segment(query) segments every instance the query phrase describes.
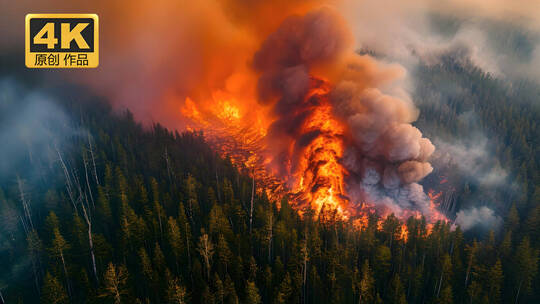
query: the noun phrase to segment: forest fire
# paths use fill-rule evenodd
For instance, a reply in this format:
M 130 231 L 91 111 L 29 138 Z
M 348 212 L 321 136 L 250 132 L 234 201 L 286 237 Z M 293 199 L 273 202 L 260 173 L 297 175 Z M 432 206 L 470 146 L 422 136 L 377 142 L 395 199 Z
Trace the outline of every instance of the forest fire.
M 314 138 L 308 144 L 301 148 L 299 153 L 298 166 L 294 171 L 289 173 L 296 182 L 292 185 L 291 190 L 298 207 L 311 207 L 317 214 L 323 209 L 336 210 L 339 215 L 346 216 L 346 211 L 348 200 L 345 194 L 345 187 L 344 178 L 346 171 L 340 163 L 344 148 L 342 140 L 344 131 L 344 126 L 332 116 L 332 109 L 327 96 L 329 90 L 328 84 L 321 81 L 311 81 L 320 85 L 310 91 L 303 102 L 307 103 L 309 113 L 301 129 L 301 134 L 313 134 Z M 296 141 L 293 145 L 300 145 Z
M 433 170 L 427 161 L 435 148 L 411 123 L 416 119 L 417 110 L 396 82 L 404 72 L 400 67 L 384 65 L 370 56 L 360 56 L 350 49 L 350 36 L 342 20 L 332 10 L 320 9 L 301 16 L 295 15 L 288 18 L 264 41 L 249 61 L 251 69 L 240 77 L 234 77 L 234 87 L 243 87 L 254 94 L 242 94 L 220 89 L 208 94 L 207 101 L 187 96 L 179 112 L 190 121 L 188 127 L 202 130 L 222 156 L 230 158 L 235 165 L 254 177 L 259 187 L 276 200 L 286 194 L 300 214 L 311 208 L 316 215 L 333 214 L 342 219 L 353 219 L 357 227 L 366 227 L 371 214 L 378 213 L 383 219 L 392 214 L 403 221 L 411 216 L 418 218 L 424 216 L 429 224 L 446 218 L 436 208 L 437 197 L 430 192 L 428 197 L 417 182 Z M 407 229 L 404 224 L 401 229 L 402 239 L 406 238 Z M 274 52 L 277 46 L 281 52 Z
M 207 136 L 224 157 L 229 157 L 233 163 L 250 174 L 254 174 L 256 179 L 273 199 L 289 193 L 295 207 L 301 212 L 309 207 L 318 214 L 322 209 L 336 211 L 342 217 L 346 217 L 348 213 L 347 209 L 348 199 L 345 193 L 345 181 L 346 169 L 339 163 L 343 155 L 344 145 L 343 141 L 344 129 L 343 124 L 333 117 L 331 106 L 328 99 L 329 84 L 321 80 L 312 80 L 314 87 L 305 97 L 303 101 L 310 113 L 299 130 L 303 134 L 312 134 L 315 138 L 303 147 L 301 143 L 295 142 L 291 143 L 291 150 L 296 146 L 302 146 L 295 164 L 289 162 L 286 168 L 286 175 L 279 178 L 272 173 L 270 162 L 273 158 L 264 156 L 266 152 L 264 137 L 267 131 L 262 128 L 244 127 L 243 117 L 238 108 L 229 100 L 215 100 L 215 112 L 203 114 L 189 97 L 181 110 L 184 116 L 188 117 L 207 133 Z M 289 185 L 286 190 L 283 186 L 284 183 Z

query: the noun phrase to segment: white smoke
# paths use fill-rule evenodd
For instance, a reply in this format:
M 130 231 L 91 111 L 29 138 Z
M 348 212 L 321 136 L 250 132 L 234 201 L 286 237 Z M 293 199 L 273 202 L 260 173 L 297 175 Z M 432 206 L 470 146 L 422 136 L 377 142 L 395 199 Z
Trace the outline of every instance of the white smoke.
M 505 49 L 511 39 L 513 34 L 518 33 L 527 39 L 533 45 L 540 45 L 540 23 L 537 17 L 540 13 L 540 2 L 523 0 L 521 5 L 508 1 L 499 0 L 445 1 L 416 0 L 410 1 L 384 0 L 372 0 L 360 1 L 346 0 L 341 5 L 341 10 L 353 28 L 354 34 L 360 49 L 366 48 L 391 60 L 399 62 L 409 68 L 413 68 L 420 62 L 431 64 L 437 63 L 441 55 L 458 52 L 460 58 L 497 77 L 530 77 L 534 80 L 538 80 L 539 61 L 534 51 L 522 58 L 517 54 L 523 50 Z M 510 29 L 514 33 L 504 33 L 499 29 Z
M 482 228 L 487 229 L 494 230 L 498 228 L 502 222 L 502 220 L 499 216 L 495 215 L 495 212 L 491 209 L 485 206 L 483 206 L 478 208 L 474 207 L 470 209 L 458 211 L 455 224 L 460 226 L 461 229 L 465 231 L 474 228 Z
M 497 160 L 489 151 L 489 146 L 487 138 L 482 135 L 476 135 L 466 141 L 460 140 L 452 142 L 442 140 L 438 138 L 434 139 L 435 144 L 438 148 L 433 157 L 433 162 L 439 167 L 448 167 L 458 170 L 461 176 L 474 180 L 478 184 L 485 186 L 500 186 L 504 184 L 508 175 L 507 171 L 501 167 Z
M 50 167 L 51 163 L 57 159 L 55 148 L 61 149 L 62 145 L 69 136 L 77 135 L 80 131 L 75 128 L 71 120 L 67 115 L 52 99 L 42 92 L 27 90 L 14 81 L 7 79 L 0 79 L 0 91 L 4 93 L 0 98 L 0 141 L 2 145 L 0 152 L 0 175 L 0 182 L 4 179 L 11 181 L 15 180 L 17 175 L 31 179 L 38 174 L 43 174 L 42 166 Z

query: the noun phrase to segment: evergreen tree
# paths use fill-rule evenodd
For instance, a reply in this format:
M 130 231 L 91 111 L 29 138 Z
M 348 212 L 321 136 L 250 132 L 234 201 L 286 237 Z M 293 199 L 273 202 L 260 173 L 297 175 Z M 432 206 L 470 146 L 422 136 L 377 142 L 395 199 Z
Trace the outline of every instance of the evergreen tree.
M 178 227 L 177 221 L 170 217 L 169 216 L 167 227 L 168 225 L 168 241 L 172 252 L 175 259 L 175 264 L 178 272 L 178 262 L 181 257 L 183 253 L 184 243 L 180 234 L 180 231 Z
M 501 291 L 503 279 L 503 273 L 502 264 L 499 258 L 489 271 L 488 278 L 488 288 L 489 302 L 496 304 L 501 302 Z
M 179 280 L 176 278 L 172 279 L 168 282 L 168 284 L 167 295 L 168 303 L 173 304 L 184 304 L 188 303 L 188 298 L 186 290 L 183 286 L 179 284 Z
M 147 282 L 152 283 L 154 279 L 154 274 L 151 262 L 149 257 L 144 247 L 139 248 L 139 256 L 140 260 L 141 272 Z
M 391 281 L 389 290 L 388 295 L 388 302 L 391 303 L 401 304 L 405 304 L 407 303 L 405 294 L 404 289 L 399 276 L 398 274 L 395 274 Z
M 56 277 L 52 276 L 48 271 L 45 276 L 42 288 L 41 295 L 41 303 L 46 304 L 61 304 L 68 303 L 68 297 L 67 293 L 65 289 Z
M 261 303 L 261 298 L 259 294 L 259 291 L 254 282 L 250 281 L 248 281 L 246 285 L 246 298 L 245 303 L 248 304 L 257 304 Z
M 212 243 L 207 234 L 203 233 L 199 239 L 198 247 L 197 249 L 203 260 L 205 265 L 207 278 L 208 280 L 210 277 L 211 260 L 214 252 L 214 248 Z
M 518 213 L 516 206 L 516 204 L 513 204 L 508 212 L 507 217 L 505 223 L 505 229 L 508 231 L 514 231 L 519 227 L 520 221 Z
M 68 291 L 69 293 L 70 288 L 70 284 L 66 261 L 65 257 L 65 253 L 70 247 L 70 246 L 61 234 L 58 227 L 55 227 L 53 233 L 53 238 L 51 242 L 51 247 L 48 249 L 52 257 L 58 258 L 61 262 L 64 273 Z
M 437 300 L 436 303 L 441 304 L 452 304 L 453 302 L 453 296 L 452 289 L 450 285 L 448 285 L 441 291 L 440 295 Z
M 113 303 L 118 304 L 122 303 L 123 295 L 129 294 L 128 293 L 126 286 L 128 275 L 127 269 L 123 266 L 116 267 L 113 263 L 109 263 L 107 269 L 104 274 L 103 279 L 103 286 L 99 295 L 99 297 L 102 297 L 106 299 L 111 299 Z
M 371 273 L 368 260 L 366 259 L 362 267 L 362 277 L 359 283 L 359 298 L 358 303 L 373 303 L 374 297 L 374 280 Z
M 218 239 L 217 248 L 217 253 L 219 266 L 222 270 L 222 274 L 227 273 L 228 273 L 228 266 L 230 262 L 232 257 L 232 253 L 230 250 L 227 242 L 222 234 L 220 234 Z
M 526 291 L 530 291 L 532 282 L 537 272 L 538 262 L 538 251 L 531 248 L 529 239 L 525 236 L 516 250 L 515 257 L 515 261 L 516 281 L 517 287 L 515 299 L 516 303 L 518 302 L 522 289 Z

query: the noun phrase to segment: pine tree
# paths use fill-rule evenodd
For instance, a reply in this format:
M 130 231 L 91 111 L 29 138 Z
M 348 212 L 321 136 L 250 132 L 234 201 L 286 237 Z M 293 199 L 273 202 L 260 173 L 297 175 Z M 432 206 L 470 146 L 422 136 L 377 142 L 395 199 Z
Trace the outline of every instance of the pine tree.
M 250 281 L 255 281 L 257 272 L 258 270 L 256 262 L 254 257 L 252 256 L 251 256 L 247 264 L 246 271 L 248 275 L 247 280 Z
M 179 205 L 178 217 L 177 221 L 178 221 L 179 228 L 183 237 L 185 247 L 184 247 L 187 254 L 188 266 L 190 268 L 191 252 L 193 249 L 192 240 L 191 227 L 188 221 L 184 207 L 184 206 L 181 202 Z
M 180 232 L 177 222 L 171 217 L 169 217 L 167 227 L 168 227 L 168 231 L 167 235 L 169 244 L 172 252 L 175 258 L 175 262 L 177 273 L 179 269 L 178 261 L 182 256 L 184 245 Z
M 217 252 L 219 268 L 221 268 L 225 271 L 221 274 L 228 273 L 228 266 L 230 262 L 232 257 L 232 253 L 230 250 L 227 242 L 222 234 L 220 234 L 218 239 L 217 248 Z
M 204 286 L 203 291 L 201 297 L 201 303 L 205 303 L 214 304 L 214 296 L 212 292 L 210 290 L 210 286 L 209 288 L 208 284 L 204 283 Z
M 220 234 L 224 235 L 228 240 L 233 235 L 232 230 L 226 216 L 225 216 L 221 207 L 219 204 L 214 204 L 210 212 L 209 225 L 209 231 L 212 236 L 216 237 Z
M 535 196 L 537 196 L 536 202 L 539 203 L 536 207 L 534 207 L 529 214 L 527 218 L 525 226 L 529 236 L 531 240 L 531 245 L 536 248 L 540 248 L 540 186 L 537 186 L 536 189 Z
M 476 303 L 481 296 L 482 292 L 482 288 L 480 284 L 475 280 L 472 280 L 467 289 L 467 293 L 469 297 L 469 303 Z
M 392 213 L 384 220 L 383 225 L 383 232 L 386 236 L 387 245 L 392 249 L 395 241 L 399 239 L 400 239 L 400 230 L 401 224 L 398 218 Z
M 395 274 L 391 281 L 389 290 L 388 295 L 388 302 L 392 303 L 401 304 L 405 304 L 407 303 L 405 294 L 404 289 L 399 276 L 398 274 Z
M 217 273 L 214 273 L 213 286 L 214 286 L 215 294 L 215 300 L 216 304 L 223 304 L 225 300 L 225 289 L 222 281 Z
M 155 266 L 156 271 L 158 272 L 162 272 L 164 271 L 166 266 L 165 259 L 163 252 L 160 247 L 158 242 L 156 242 L 154 248 L 153 262 Z
M 508 212 L 507 217 L 505 221 L 505 228 L 507 231 L 511 231 L 513 232 L 519 227 L 520 221 L 518 213 L 516 206 L 516 204 L 513 204 Z
M 112 213 L 110 205 L 110 201 L 107 195 L 106 191 L 102 186 L 98 186 L 98 194 L 97 213 L 100 218 L 102 223 L 106 226 L 112 222 Z
M 470 273 L 472 269 L 475 264 L 478 247 L 478 243 L 474 239 L 472 245 L 468 245 L 466 246 L 467 256 L 467 268 L 465 278 L 465 284 L 463 285 L 467 286 L 470 277 Z
M 503 273 L 502 264 L 500 259 L 498 259 L 489 272 L 487 281 L 488 289 L 489 302 L 496 304 L 501 302 L 501 290 L 503 279 Z
M 41 294 L 41 303 L 46 304 L 61 304 L 68 303 L 68 297 L 67 293 L 65 289 L 56 277 L 52 276 L 49 272 L 47 272 L 44 279 Z
M 43 245 L 40 239 L 36 230 L 32 229 L 27 235 L 26 241 L 27 241 L 30 258 L 32 264 L 32 268 L 34 277 L 34 282 L 38 290 L 39 288 L 39 280 L 41 269 L 41 260 L 40 256 L 43 249 Z
M 154 275 L 152 265 L 150 261 L 150 259 L 144 247 L 139 248 L 139 255 L 141 268 L 141 272 L 144 276 L 147 282 L 153 282 L 154 278 Z
M 72 231 L 71 229 L 71 234 L 74 238 L 74 247 L 84 249 L 85 251 L 88 250 L 87 229 L 81 218 L 77 213 L 73 213 L 73 220 L 71 225 Z
M 62 264 L 66 281 L 67 288 L 69 293 L 70 287 L 70 283 L 67 268 L 65 256 L 65 252 L 70 248 L 70 246 L 60 233 L 60 232 L 57 226 L 53 232 L 53 238 L 51 243 L 51 247 L 48 249 L 50 253 L 53 257 L 59 258 Z
M 512 248 L 512 233 L 511 231 L 507 231 L 504 235 L 504 237 L 500 245 L 499 251 L 501 256 L 503 259 L 507 259 L 510 256 Z
M 158 183 L 156 179 L 152 177 L 151 180 L 151 186 L 153 197 L 153 211 L 159 225 L 159 235 L 162 236 L 163 234 L 163 227 L 164 223 L 163 222 L 165 219 L 165 213 L 163 209 L 162 205 L 160 202 L 160 196 L 159 187 Z
M 78 291 L 80 298 L 89 299 L 91 299 L 93 295 L 93 289 L 90 283 L 87 272 L 83 267 L 81 267 L 76 278 L 78 289 Z
M 116 267 L 113 263 L 109 263 L 106 271 L 103 277 L 103 286 L 100 293 L 99 292 L 99 297 L 107 298 L 108 299 L 112 299 L 115 304 L 119 304 L 122 303 L 122 296 L 128 294 L 126 283 L 127 285 L 128 274 L 127 269 L 123 266 Z
M 359 303 L 372 303 L 374 299 L 374 280 L 371 273 L 368 260 L 366 259 L 362 267 L 361 273 L 361 279 L 359 283 Z
M 51 210 L 45 220 L 45 232 L 49 237 L 50 235 L 51 241 L 54 234 L 54 230 L 60 227 L 59 221 L 57 215 L 52 211 Z
M 375 275 L 377 276 L 377 280 L 379 283 L 384 285 L 390 269 L 391 252 L 389 247 L 382 245 L 377 247 L 374 264 Z
M 212 243 L 207 234 L 203 233 L 200 238 L 199 241 L 198 248 L 197 248 L 199 253 L 203 259 L 206 269 L 207 279 L 211 278 L 210 277 L 210 273 L 211 261 L 214 251 L 214 248 Z
M 234 283 L 229 275 L 226 275 L 225 279 L 224 286 L 226 301 L 227 304 L 238 304 L 238 302 L 239 302 Z
M 453 297 L 451 285 L 447 284 L 445 288 L 443 288 L 439 296 L 436 301 L 437 304 L 452 304 L 453 302 Z
M 168 284 L 167 295 L 168 303 L 173 304 L 184 304 L 188 303 L 188 297 L 187 293 L 186 288 L 182 286 L 177 278 L 176 278 L 169 280 Z
M 190 174 L 184 181 L 184 190 L 186 194 L 187 198 L 187 213 L 191 223 L 193 224 L 195 216 L 199 214 L 199 207 L 197 195 L 197 182 L 195 178 Z
M 289 299 L 293 292 L 292 280 L 290 275 L 287 271 L 283 280 L 279 285 L 279 289 L 276 298 L 276 303 L 288 303 Z
M 530 291 L 532 282 L 537 272 L 538 262 L 538 251 L 531 248 L 529 238 L 525 236 L 516 250 L 514 263 L 516 272 L 516 279 L 517 289 L 515 299 L 516 303 L 518 302 L 522 288 L 526 291 Z
M 246 285 L 246 298 L 245 303 L 248 304 L 257 304 L 261 303 L 261 298 L 259 294 L 259 290 L 258 289 L 253 281 L 248 281 Z
M 452 267 L 450 255 L 446 254 L 442 257 L 440 274 L 436 296 L 439 297 L 440 292 L 443 285 L 443 283 L 447 282 L 450 280 Z

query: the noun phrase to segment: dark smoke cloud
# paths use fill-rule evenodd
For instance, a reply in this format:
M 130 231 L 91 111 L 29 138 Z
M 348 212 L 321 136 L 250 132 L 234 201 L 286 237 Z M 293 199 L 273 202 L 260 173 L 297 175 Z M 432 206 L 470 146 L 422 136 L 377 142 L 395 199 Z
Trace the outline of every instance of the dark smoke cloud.
M 305 100 L 306 95 L 310 89 L 318 85 L 310 74 L 312 67 L 333 61 L 350 45 L 349 35 L 342 22 L 335 12 L 329 9 L 322 9 L 308 13 L 304 16 L 292 16 L 286 19 L 274 33 L 270 34 L 255 54 L 253 60 L 253 67 L 260 75 L 257 83 L 259 100 L 265 104 L 271 104 L 277 119 L 270 127 L 268 140 L 273 143 L 269 145 L 273 155 L 289 155 L 294 161 L 305 146 L 319 134 L 309 133 L 302 134 L 301 128 L 311 116 L 312 108 L 317 106 L 318 102 L 316 98 Z M 292 142 L 299 139 L 296 148 L 292 153 L 288 150 Z M 278 167 L 283 168 L 283 158 L 275 158 Z
M 293 16 L 286 19 L 277 30 L 266 39 L 254 56 L 253 67 L 261 73 L 258 84 L 260 101 L 267 101 L 273 97 L 281 97 L 280 104 L 290 104 L 294 107 L 294 103 L 300 101 L 305 95 L 309 88 L 309 69 L 315 65 L 331 61 L 344 51 L 349 45 L 349 35 L 340 19 L 329 9 L 324 9 L 309 13 L 304 16 Z M 279 105 L 284 111 L 287 107 Z
M 335 116 L 346 124 L 346 130 L 339 140 L 345 142 L 346 150 L 342 162 L 349 171 L 348 192 L 353 201 L 374 203 L 401 216 L 402 208 L 415 209 L 429 214 L 429 200 L 418 182 L 433 170 L 427 161 L 435 148 L 411 123 L 417 118 L 418 112 L 411 101 L 394 82 L 402 73 L 402 69 L 394 66 L 386 67 L 368 56 L 359 56 L 352 52 L 350 34 L 339 16 L 329 9 L 322 9 L 300 17 L 296 16 L 288 19 L 265 41 L 254 57 L 253 66 L 260 74 L 258 85 L 259 98 L 265 103 L 271 103 L 278 118 L 270 128 L 269 137 L 277 145 L 270 145 L 274 155 L 287 155 L 294 160 L 302 149 L 290 152 L 290 142 L 300 137 L 304 143 L 317 138 L 311 134 L 298 134 L 308 118 L 312 107 L 321 102 L 316 96 L 305 99 L 308 91 L 321 85 L 315 78 L 330 79 L 333 83 L 328 96 Z M 336 133 L 316 134 L 335 139 Z M 284 167 L 283 157 L 276 166 Z M 384 92 L 401 92 L 393 96 Z M 327 67 L 330 62 L 332 67 Z

